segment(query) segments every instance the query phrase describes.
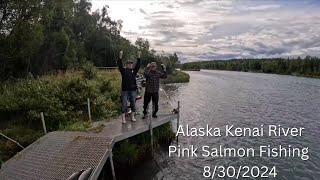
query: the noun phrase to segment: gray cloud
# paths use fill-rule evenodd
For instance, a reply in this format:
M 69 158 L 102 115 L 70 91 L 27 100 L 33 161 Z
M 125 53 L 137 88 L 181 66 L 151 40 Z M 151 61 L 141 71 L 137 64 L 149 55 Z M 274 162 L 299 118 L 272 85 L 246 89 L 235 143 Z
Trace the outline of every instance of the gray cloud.
M 155 15 L 171 14 L 175 12 L 172 11 L 157 11 L 150 14 Z
M 269 5 L 263 5 L 255 6 L 244 8 L 245 10 L 252 11 L 264 11 L 274 9 L 280 8 L 281 6 L 277 4 L 271 4 Z
M 244 51 L 250 52 L 250 54 L 253 58 L 254 57 L 258 56 L 262 54 L 275 55 L 280 55 L 284 53 L 286 53 L 289 51 L 285 48 L 279 47 L 261 48 L 257 49 L 255 48 L 245 47 L 241 49 Z
M 257 57 L 276 57 L 303 56 L 308 54 L 320 56 L 320 8 L 319 4 L 288 1 L 261 1 L 245 0 L 241 1 L 225 0 L 221 1 L 205 0 L 180 0 L 178 1 L 158 1 L 154 3 L 155 8 L 150 8 L 144 7 L 139 9 L 144 16 L 145 23 L 139 25 L 139 33 L 128 31 L 123 32 L 125 36 L 130 38 L 134 41 L 138 35 L 149 40 L 152 48 L 160 51 L 163 50 L 167 52 L 177 52 L 181 62 L 205 60 Z
M 204 1 L 202 0 L 177 0 L 179 1 L 175 1 L 180 5 L 187 6 L 191 6 L 199 4 Z
M 171 9 L 175 7 L 171 4 L 168 4 L 166 7 Z
M 136 36 L 137 34 L 137 32 L 129 31 L 123 31 L 124 34 L 128 36 Z
M 140 8 L 139 10 L 141 13 L 146 15 L 147 14 L 144 10 Z
M 174 30 L 174 28 L 182 28 L 186 23 L 184 21 L 175 19 L 163 18 L 160 18 L 152 20 L 150 24 L 149 25 L 139 26 L 140 29 L 149 29 L 153 31 L 155 31 L 166 28 L 170 30 Z

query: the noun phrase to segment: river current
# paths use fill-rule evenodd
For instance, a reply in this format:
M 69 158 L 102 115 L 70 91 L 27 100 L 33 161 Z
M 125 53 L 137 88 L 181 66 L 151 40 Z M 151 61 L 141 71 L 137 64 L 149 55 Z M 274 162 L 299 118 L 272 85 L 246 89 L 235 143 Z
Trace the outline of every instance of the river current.
M 278 146 L 299 148 L 308 147 L 308 161 L 297 156 L 293 157 L 251 157 L 180 157 L 175 154 L 169 157 L 168 148 L 156 152 L 154 159 L 137 168 L 133 176 L 134 179 L 203 179 L 204 166 L 213 167 L 217 165 L 238 167 L 243 166 L 259 166 L 276 167 L 277 173 L 276 179 L 320 179 L 320 79 L 281 75 L 256 73 L 204 70 L 198 71 L 190 71 L 190 82 L 188 83 L 170 85 L 165 88 L 175 105 L 177 101 L 181 101 L 181 112 L 180 125 L 198 128 L 209 126 L 224 129 L 226 125 L 237 127 L 246 127 L 251 128 L 264 126 L 265 132 L 264 136 L 256 137 L 249 136 L 233 137 L 228 136 L 214 137 L 199 137 L 181 136 L 178 143 L 174 146 L 187 147 L 191 145 L 198 147 L 207 146 L 211 148 L 227 147 L 238 148 L 250 148 L 257 149 L 261 146 L 280 147 Z M 267 136 L 268 125 L 274 125 L 286 128 L 304 128 L 301 136 Z

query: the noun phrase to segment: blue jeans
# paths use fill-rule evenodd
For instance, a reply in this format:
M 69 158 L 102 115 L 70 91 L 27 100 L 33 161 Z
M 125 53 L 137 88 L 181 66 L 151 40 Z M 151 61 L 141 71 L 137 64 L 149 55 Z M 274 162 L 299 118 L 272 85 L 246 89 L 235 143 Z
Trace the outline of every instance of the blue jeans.
M 128 98 L 130 102 L 130 107 L 132 111 L 132 112 L 136 112 L 135 104 L 136 100 L 137 92 L 135 91 L 122 91 L 122 113 L 126 113 L 127 111 L 127 102 Z

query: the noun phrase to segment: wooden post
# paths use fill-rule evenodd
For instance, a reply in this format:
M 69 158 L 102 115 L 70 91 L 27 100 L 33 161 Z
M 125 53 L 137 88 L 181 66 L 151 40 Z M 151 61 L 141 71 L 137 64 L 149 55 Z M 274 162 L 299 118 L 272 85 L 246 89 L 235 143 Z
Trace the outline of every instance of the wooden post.
M 179 124 L 180 116 L 180 101 L 178 101 L 178 108 L 177 121 L 177 132 L 178 130 L 179 126 L 180 122 Z M 176 139 L 178 143 L 178 135 L 176 138 Z
M 115 171 L 113 161 L 113 157 L 112 148 L 110 148 L 109 151 L 109 156 L 111 168 L 112 172 L 113 180 L 116 180 Z
M 39 114 L 41 115 L 41 119 L 43 127 L 44 133 L 47 134 L 47 131 L 44 117 L 44 113 L 42 112 Z
M 90 104 L 90 100 L 88 97 L 87 99 L 88 113 L 90 124 L 92 122 L 91 115 L 91 109 Z

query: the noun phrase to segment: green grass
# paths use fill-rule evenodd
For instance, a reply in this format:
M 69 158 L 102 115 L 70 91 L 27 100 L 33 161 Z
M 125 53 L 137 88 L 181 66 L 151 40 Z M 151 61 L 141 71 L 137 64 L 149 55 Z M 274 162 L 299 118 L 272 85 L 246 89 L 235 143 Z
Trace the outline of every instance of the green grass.
M 30 144 L 35 141 L 39 138 L 44 135 L 43 131 L 36 130 L 22 126 L 23 125 L 17 125 L 15 126 L 11 126 L 7 127 L 4 129 L 0 130 L 0 132 L 11 138 L 15 140 L 19 143 L 24 147 L 26 147 Z M 21 147 L 10 141 L 1 136 L 0 137 L 0 161 L 4 161 L 3 162 L 7 160 L 13 156 L 18 152 L 22 150 Z
M 116 143 L 114 149 L 113 147 L 114 153 L 114 159 L 117 167 L 131 167 L 137 165 L 142 162 L 146 159 L 150 159 L 151 157 L 150 132 L 148 131 L 143 133 L 142 133 L 120 142 Z M 172 127 L 170 123 L 168 123 L 161 126 L 154 128 L 153 132 L 154 140 L 154 146 L 156 147 L 162 145 L 168 145 L 175 139 L 175 135 L 173 131 L 172 132 Z
M 175 70 L 172 74 L 168 75 L 168 77 L 166 79 L 162 80 L 162 83 L 166 84 L 173 83 L 184 83 L 189 82 L 190 78 L 190 75 L 184 72 Z
M 14 82 L 4 82 L 0 87 L 0 124 L 1 128 L 0 132 L 15 140 L 20 143 L 25 147 L 37 140 L 40 137 L 44 135 L 40 118 L 40 112 L 44 112 L 47 129 L 49 132 L 58 130 L 69 131 L 87 131 L 91 126 L 88 120 L 87 107 L 87 98 L 90 98 L 91 104 L 92 120 L 95 121 L 109 119 L 119 115 L 120 111 L 120 86 L 121 78 L 118 70 L 109 70 L 107 71 L 100 71 L 95 75 L 90 74 L 89 80 L 82 72 L 67 72 L 63 74 L 49 75 L 38 78 L 20 79 Z M 119 143 L 115 151 L 124 156 L 118 156 L 120 164 L 127 162 L 132 165 L 147 157 L 150 151 L 150 134 L 147 132 L 129 139 L 128 141 Z M 0 137 L 0 162 L 4 162 L 21 150 L 21 148 L 7 139 Z M 174 137 L 170 125 L 165 125 L 154 129 L 154 144 L 170 143 Z M 169 76 L 171 83 L 173 78 L 179 82 L 187 82 L 189 75 L 180 71 L 176 71 L 172 77 Z
M 61 130 L 68 131 L 84 131 L 88 130 L 91 126 L 91 123 L 86 121 L 74 121 L 76 122 L 71 122 L 65 125 L 60 127 L 59 129 Z
M 43 76 L 39 78 L 35 78 L 31 77 L 26 79 L 19 79 L 15 81 L 4 82 L 0 87 L 0 132 L 22 144 L 26 147 L 43 135 L 42 125 L 40 118 L 40 112 L 44 112 L 47 129 L 49 132 L 58 130 L 79 131 L 85 131 L 92 126 L 88 121 L 87 104 L 87 98 L 90 98 L 91 104 L 92 121 L 105 120 L 117 116 L 120 112 L 120 73 L 116 70 L 101 71 L 96 74 L 90 72 L 75 72 L 71 71 L 61 74 Z M 22 149 L 17 145 L 0 136 L 0 161 L 6 161 Z M 90 78 L 87 77 L 86 73 L 90 73 Z

